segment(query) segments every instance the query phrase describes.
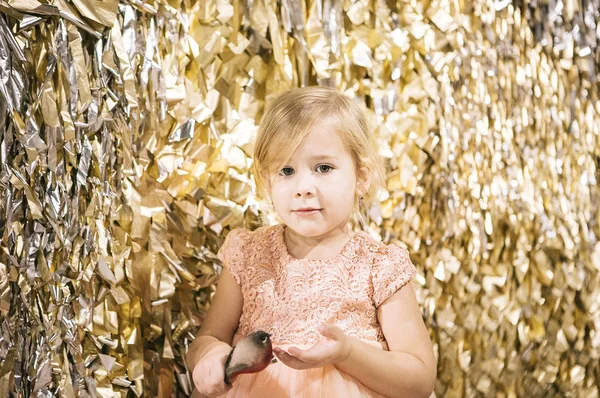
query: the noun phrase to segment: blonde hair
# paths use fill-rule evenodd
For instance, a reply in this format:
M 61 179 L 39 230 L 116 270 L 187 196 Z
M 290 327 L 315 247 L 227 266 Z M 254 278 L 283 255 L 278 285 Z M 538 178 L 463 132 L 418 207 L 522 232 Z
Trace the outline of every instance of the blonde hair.
M 367 209 L 375 197 L 378 189 L 384 182 L 384 167 L 382 159 L 377 152 L 373 136 L 364 113 L 358 103 L 330 88 L 317 86 L 289 90 L 277 97 L 265 114 L 260 124 L 254 150 L 254 173 L 259 190 L 265 189 L 264 176 L 274 172 L 288 160 L 304 138 L 308 135 L 313 126 L 319 123 L 325 123 L 339 134 L 354 162 L 357 178 L 369 176 L 370 184 L 368 189 L 362 197 L 363 207 Z M 355 204 L 357 209 L 359 202 L 355 197 Z

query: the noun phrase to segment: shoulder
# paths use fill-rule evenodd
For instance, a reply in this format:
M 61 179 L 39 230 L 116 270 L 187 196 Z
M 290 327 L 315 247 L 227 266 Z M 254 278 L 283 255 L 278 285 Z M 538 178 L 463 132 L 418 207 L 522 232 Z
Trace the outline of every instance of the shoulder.
M 398 243 L 393 243 L 387 244 L 383 243 L 379 243 L 378 249 L 373 264 L 373 268 L 376 272 L 393 273 L 402 273 L 410 275 L 411 278 L 416 275 L 416 267 L 412 264 L 408 250 L 405 247 Z
M 264 226 L 252 231 L 246 228 L 237 228 L 230 231 L 218 252 L 218 257 L 234 276 L 238 283 L 243 281 L 249 264 L 258 264 L 267 256 L 271 255 L 270 247 L 273 247 L 278 231 L 278 226 Z
M 376 307 L 378 307 L 387 299 L 416 276 L 417 272 L 416 268 L 412 263 L 407 249 L 398 244 L 388 244 L 380 243 L 375 257 L 371 267 L 371 278 L 374 290 L 373 297 Z
M 264 226 L 260 227 L 255 230 L 250 230 L 246 228 L 237 228 L 230 231 L 226 237 L 220 249 L 220 253 L 231 255 L 233 252 L 237 252 L 242 256 L 248 257 L 254 253 L 260 253 L 273 246 L 277 241 L 277 237 L 281 232 L 281 225 L 275 225 L 273 226 Z
M 383 243 L 379 243 L 376 260 L 383 261 L 399 262 L 406 260 L 410 261 L 410 256 L 408 251 L 405 247 L 398 243 L 393 243 L 387 244 Z
M 236 228 L 230 231 L 225 240 L 225 242 L 232 241 L 249 244 L 258 244 L 269 241 L 275 237 L 282 225 L 275 225 L 273 226 L 263 226 L 256 229 L 252 230 L 245 228 Z
M 359 232 L 360 238 L 359 250 L 357 251 L 357 255 L 365 259 L 370 259 L 373 264 L 385 262 L 398 262 L 407 259 L 410 261 L 409 251 L 400 243 L 390 243 L 388 244 L 381 242 L 366 232 Z

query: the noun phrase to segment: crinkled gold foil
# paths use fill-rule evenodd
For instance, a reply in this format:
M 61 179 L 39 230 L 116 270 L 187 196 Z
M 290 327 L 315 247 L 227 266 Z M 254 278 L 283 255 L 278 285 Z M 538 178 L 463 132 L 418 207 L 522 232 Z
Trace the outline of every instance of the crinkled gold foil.
M 274 221 L 273 211 L 260 199 L 249 171 L 254 137 L 266 105 L 289 87 L 317 84 L 333 86 L 365 104 L 389 171 L 386 185 L 368 214 L 367 230 L 385 241 L 403 241 L 419 269 L 415 289 L 438 356 L 437 396 L 568 396 L 597 397 L 600 349 L 600 192 L 597 186 L 600 151 L 600 60 L 598 0 L 539 3 L 433 1 L 425 5 L 417 2 L 216 0 L 182 2 L 61 0 L 51 2 L 0 0 L 0 105 L 0 360 L 0 394 L 26 396 L 188 396 L 192 391 L 191 377 L 183 358 L 207 310 L 221 267 L 215 255 L 230 229 Z
M 72 0 L 73 3 L 82 15 L 100 24 L 110 27 L 112 27 L 115 20 L 115 14 L 117 11 L 119 0 L 105 0 L 100 2 L 96 0 Z

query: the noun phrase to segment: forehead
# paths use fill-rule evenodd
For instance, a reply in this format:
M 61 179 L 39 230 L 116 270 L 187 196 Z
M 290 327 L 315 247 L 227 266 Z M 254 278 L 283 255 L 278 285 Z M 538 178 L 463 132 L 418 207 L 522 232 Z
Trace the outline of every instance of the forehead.
M 300 143 L 296 149 L 292 154 L 291 158 L 299 156 L 316 160 L 332 158 L 341 158 L 349 156 L 347 148 L 342 139 L 341 135 L 332 127 L 325 124 L 318 124 L 312 128 Z

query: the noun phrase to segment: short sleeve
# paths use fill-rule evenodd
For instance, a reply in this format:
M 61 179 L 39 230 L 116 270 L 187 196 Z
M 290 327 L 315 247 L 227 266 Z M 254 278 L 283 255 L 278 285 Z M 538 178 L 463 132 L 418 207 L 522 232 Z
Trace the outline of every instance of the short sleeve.
M 411 261 L 407 250 L 394 244 L 382 245 L 378 251 L 372 266 L 371 274 L 373 289 L 373 299 L 376 307 L 379 307 L 384 301 L 390 297 L 403 286 L 415 277 L 416 273 L 416 269 Z
M 220 248 L 217 255 L 223 264 L 229 271 L 235 279 L 237 283 L 241 285 L 241 280 L 242 272 L 245 267 L 244 259 L 248 246 L 247 242 L 249 237 L 249 231 L 242 228 L 231 230 Z

